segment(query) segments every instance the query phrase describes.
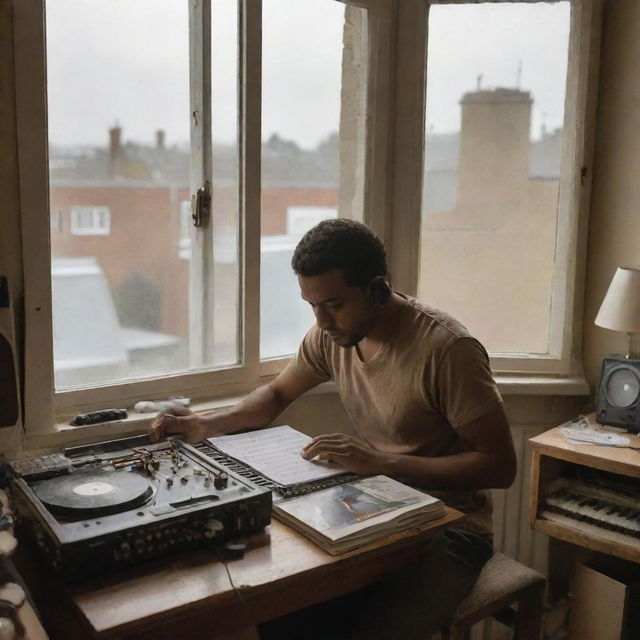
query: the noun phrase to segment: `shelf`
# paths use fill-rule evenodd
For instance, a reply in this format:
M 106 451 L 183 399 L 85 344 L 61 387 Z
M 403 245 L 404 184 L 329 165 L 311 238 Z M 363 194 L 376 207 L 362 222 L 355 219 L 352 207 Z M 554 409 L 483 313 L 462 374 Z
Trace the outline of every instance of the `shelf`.
M 542 533 L 591 550 L 625 559 L 633 562 L 640 563 L 640 541 L 626 535 L 608 531 L 598 527 L 567 518 L 567 523 L 553 522 L 538 517 L 534 524 L 534 529 Z

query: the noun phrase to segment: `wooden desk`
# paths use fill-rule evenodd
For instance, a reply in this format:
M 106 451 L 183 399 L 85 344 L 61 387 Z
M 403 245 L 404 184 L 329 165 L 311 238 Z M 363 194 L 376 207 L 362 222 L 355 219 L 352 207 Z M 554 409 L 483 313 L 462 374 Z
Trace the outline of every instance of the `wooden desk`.
M 543 508 L 549 483 L 557 478 L 566 476 L 571 466 L 580 465 L 600 470 L 613 475 L 640 478 L 640 451 L 634 449 L 577 444 L 568 443 L 558 427 L 531 439 L 530 444 L 532 448 L 532 467 L 530 505 L 530 525 L 536 530 L 551 536 L 591 550 L 615 556 L 640 563 L 640 539 L 634 539 L 576 520 L 571 523 L 561 524 L 545 520 L 540 517 L 540 512 Z M 640 438 L 632 434 L 624 434 L 631 438 L 631 446 L 640 448 Z M 594 426 L 598 426 L 592 413 L 588 418 Z
M 190 637 L 196 640 L 208 640 L 220 634 L 229 633 L 357 589 L 411 562 L 417 555 L 416 543 L 463 518 L 460 512 L 447 508 L 443 518 L 334 558 L 284 524 L 274 520 L 264 533 L 251 537 L 245 558 L 227 563 L 228 572 L 213 552 L 202 549 L 171 556 L 76 585 L 65 586 L 38 567 L 32 556 L 23 556 L 21 569 L 27 578 L 52 640 L 124 638 L 140 640 L 165 640 Z

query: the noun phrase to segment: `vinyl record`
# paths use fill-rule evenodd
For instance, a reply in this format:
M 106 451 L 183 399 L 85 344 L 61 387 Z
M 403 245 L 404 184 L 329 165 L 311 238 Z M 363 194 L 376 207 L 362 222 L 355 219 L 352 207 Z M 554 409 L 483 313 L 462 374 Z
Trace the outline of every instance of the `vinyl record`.
M 141 475 L 125 471 L 101 470 L 80 470 L 65 476 L 53 478 L 43 482 L 34 488 L 36 495 L 50 511 L 56 515 L 70 518 L 95 517 L 123 511 L 142 505 L 150 499 L 154 492 L 153 486 L 148 479 Z

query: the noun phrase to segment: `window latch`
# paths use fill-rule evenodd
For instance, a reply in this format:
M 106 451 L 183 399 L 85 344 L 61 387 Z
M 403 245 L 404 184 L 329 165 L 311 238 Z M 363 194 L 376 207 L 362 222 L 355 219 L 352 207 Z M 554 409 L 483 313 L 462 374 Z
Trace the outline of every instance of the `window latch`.
M 209 181 L 205 181 L 204 186 L 198 189 L 196 193 L 196 197 L 195 210 L 192 216 L 194 222 L 194 226 L 202 228 L 207 226 L 210 216 L 211 200 L 210 185 Z

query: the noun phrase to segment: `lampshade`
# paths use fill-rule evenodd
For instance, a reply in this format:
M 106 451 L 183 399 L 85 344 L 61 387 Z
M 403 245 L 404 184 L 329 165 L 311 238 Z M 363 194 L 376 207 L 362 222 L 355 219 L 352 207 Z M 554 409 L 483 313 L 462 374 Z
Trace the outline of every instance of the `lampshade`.
M 594 322 L 601 327 L 614 330 L 628 332 L 640 332 L 640 270 L 635 268 L 619 267 L 616 271 L 603 301 Z

